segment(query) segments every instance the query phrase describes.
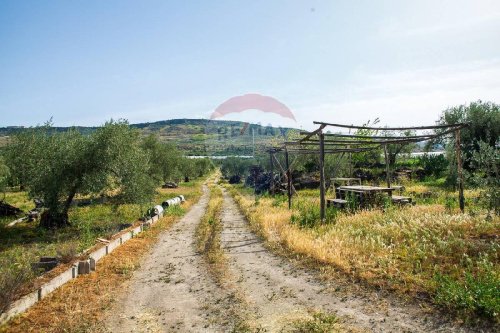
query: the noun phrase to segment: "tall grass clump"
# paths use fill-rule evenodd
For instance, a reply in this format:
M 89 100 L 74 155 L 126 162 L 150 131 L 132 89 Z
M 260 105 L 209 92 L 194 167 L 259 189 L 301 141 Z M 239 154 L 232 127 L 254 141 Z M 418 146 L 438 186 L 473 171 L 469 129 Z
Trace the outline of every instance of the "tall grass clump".
M 34 275 L 29 265 L 30 257 L 24 254 L 20 254 L 16 261 L 8 258 L 0 258 L 0 314 L 6 311 L 9 306 L 16 298 L 24 286 Z

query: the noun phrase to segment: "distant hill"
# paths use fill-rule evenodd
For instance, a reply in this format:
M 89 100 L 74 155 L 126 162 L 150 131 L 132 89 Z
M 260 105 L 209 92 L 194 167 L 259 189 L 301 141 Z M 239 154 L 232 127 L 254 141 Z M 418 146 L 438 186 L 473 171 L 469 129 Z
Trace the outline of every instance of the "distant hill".
M 162 141 L 174 143 L 178 148 L 182 150 L 188 155 L 252 155 L 254 141 L 257 148 L 261 146 L 284 141 L 284 137 L 291 131 L 297 131 L 296 129 L 288 128 L 282 128 L 252 124 L 236 121 L 215 120 L 201 119 L 173 119 L 147 123 L 130 124 L 131 126 L 140 130 L 143 135 L 158 134 Z M 0 145 L 5 145 L 8 141 L 8 137 L 19 131 L 27 130 L 26 128 L 18 126 L 11 126 L 7 127 L 0 127 Z M 75 128 L 84 133 L 89 133 L 95 130 L 97 127 L 76 126 Z M 59 131 L 66 131 L 71 127 L 53 127 Z

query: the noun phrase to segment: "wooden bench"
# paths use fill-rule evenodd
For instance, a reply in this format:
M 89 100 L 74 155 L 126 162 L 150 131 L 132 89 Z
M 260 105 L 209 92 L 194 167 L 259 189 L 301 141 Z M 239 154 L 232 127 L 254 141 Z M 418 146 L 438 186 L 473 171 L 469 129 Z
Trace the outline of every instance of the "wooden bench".
M 347 201 L 342 199 L 327 199 L 327 207 L 334 206 L 332 207 L 339 208 L 344 208 L 347 203 Z
M 412 198 L 411 197 L 401 196 L 397 196 L 393 195 L 392 198 L 391 197 L 393 203 L 400 204 L 408 204 L 412 202 Z

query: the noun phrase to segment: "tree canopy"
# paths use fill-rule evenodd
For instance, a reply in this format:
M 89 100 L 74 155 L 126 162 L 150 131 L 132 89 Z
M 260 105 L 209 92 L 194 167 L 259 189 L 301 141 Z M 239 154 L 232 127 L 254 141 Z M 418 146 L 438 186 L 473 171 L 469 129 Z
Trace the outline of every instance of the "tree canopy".
M 36 127 L 15 136 L 12 143 L 7 150 L 7 156 L 21 164 L 12 164 L 16 174 L 23 177 L 22 183 L 27 186 L 29 195 L 43 199 L 47 209 L 42 216 L 41 225 L 48 228 L 62 227 L 68 223 L 68 211 L 75 195 L 82 195 L 112 193 L 112 198 L 117 202 L 147 203 L 151 200 L 155 191 L 154 179 L 147 173 L 149 161 L 149 157 L 141 147 L 138 132 L 130 128 L 126 121 L 110 121 L 91 134 L 86 136 L 74 129 L 63 132 L 54 132 L 49 125 Z

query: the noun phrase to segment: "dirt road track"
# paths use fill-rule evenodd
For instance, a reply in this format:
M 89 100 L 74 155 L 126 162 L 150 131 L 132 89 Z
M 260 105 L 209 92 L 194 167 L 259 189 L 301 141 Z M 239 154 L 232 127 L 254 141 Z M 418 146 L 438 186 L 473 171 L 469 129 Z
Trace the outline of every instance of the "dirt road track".
M 134 275 L 127 289 L 126 294 L 119 299 L 115 307 L 110 312 L 106 327 L 109 332 L 220 332 L 225 329 L 214 324 L 209 315 L 211 303 L 217 294 L 218 289 L 204 268 L 203 258 L 196 253 L 194 231 L 205 211 L 209 196 L 208 189 L 204 187 L 204 193 L 201 198 L 181 220 L 161 236 L 158 242 L 152 250 L 150 255 Z
M 347 328 L 354 331 L 385 332 L 464 332 L 465 330 L 429 317 L 416 306 L 406 305 L 395 299 L 388 299 L 374 291 L 346 292 L 333 282 L 320 282 L 314 272 L 298 268 L 287 260 L 268 251 L 261 240 L 250 230 L 247 222 L 232 199 L 225 191 L 221 218 L 223 225 L 221 243 L 228 259 L 228 282 L 223 286 L 217 285 L 207 269 L 203 256 L 195 253 L 195 229 L 205 211 L 209 197 L 208 188 L 204 187 L 204 193 L 199 202 L 170 230 L 162 235 L 141 267 L 135 274 L 114 307 L 109 313 L 105 328 L 111 332 L 233 332 L 235 321 L 223 317 L 241 310 L 239 317 L 257 332 L 281 332 L 292 320 L 310 317 L 311 313 L 317 311 L 337 314 Z

